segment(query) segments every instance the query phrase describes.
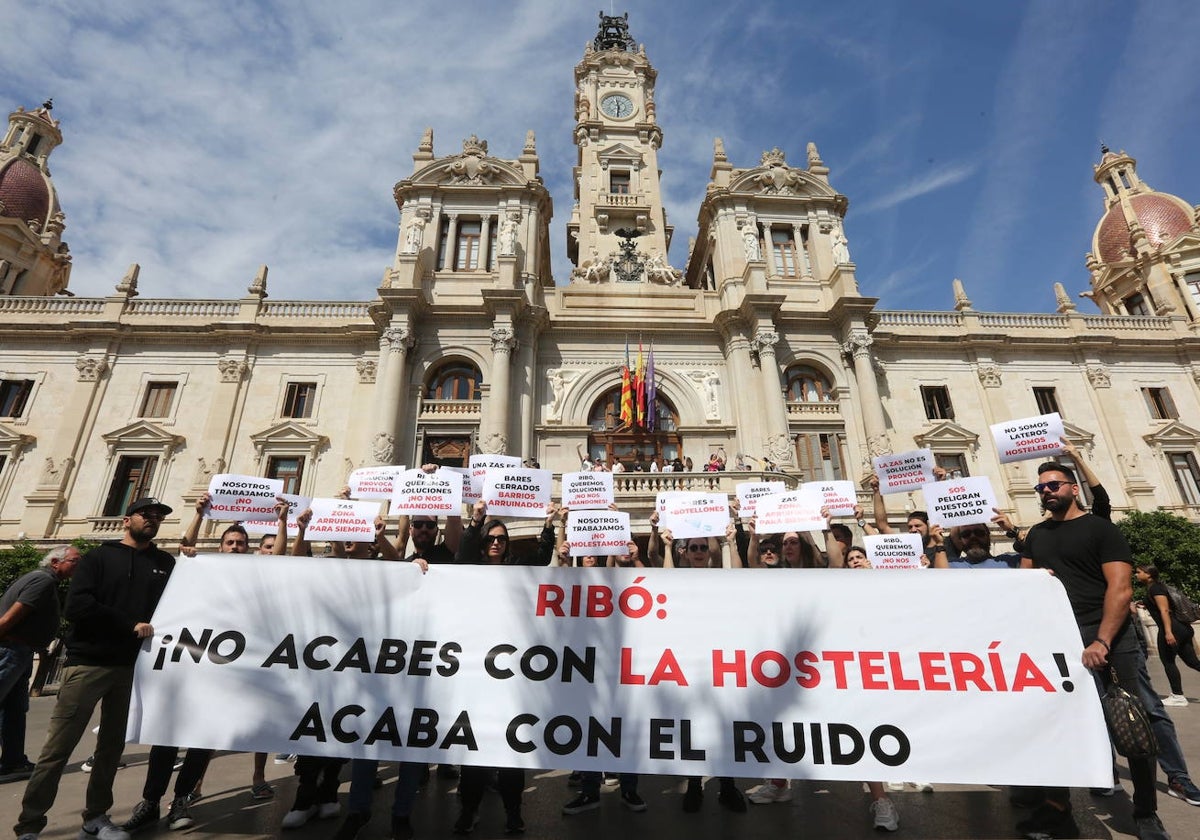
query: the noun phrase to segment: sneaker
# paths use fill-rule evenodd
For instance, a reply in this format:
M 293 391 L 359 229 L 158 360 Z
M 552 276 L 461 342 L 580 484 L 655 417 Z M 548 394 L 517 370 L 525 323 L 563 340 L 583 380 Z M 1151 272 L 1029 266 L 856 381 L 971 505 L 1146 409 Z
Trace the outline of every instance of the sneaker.
M 741 791 L 731 782 L 721 784 L 718 798 L 718 802 L 727 809 L 735 813 L 742 813 L 746 812 L 747 808 L 745 799 Z
M 281 822 L 281 828 L 288 829 L 299 828 L 306 824 L 311 818 L 317 814 L 318 810 L 317 806 L 313 805 L 305 809 L 294 809 L 286 813 Z
M 751 802 L 757 804 L 785 803 L 791 801 L 793 795 L 789 783 L 779 786 L 769 780 L 745 792 L 747 799 Z
M 1169 781 L 1167 791 L 1170 796 L 1180 799 L 1190 805 L 1196 806 L 1200 806 L 1200 790 L 1187 776 L 1181 776 Z
M 620 781 L 618 774 L 604 773 L 602 782 L 605 787 L 615 787 L 619 785 Z
M 1140 840 L 1171 840 L 1170 836 L 1163 825 L 1156 813 L 1145 817 L 1135 817 L 1135 823 L 1137 830 L 1137 835 Z
M 689 782 L 688 786 L 683 796 L 682 803 L 682 811 L 689 813 L 698 812 L 702 806 L 703 796 L 703 790 L 700 784 L 696 782 Z
M 1016 829 L 1019 834 L 1029 840 L 1069 840 L 1080 837 L 1080 830 L 1070 810 L 1062 811 L 1046 802 L 1036 809 L 1029 819 L 1017 823 Z
M 579 795 L 562 806 L 561 812 L 565 815 L 572 815 L 600 808 L 600 799 L 598 794 L 594 794 L 580 793 Z
M 130 818 L 120 828 L 126 832 L 131 833 L 156 824 L 160 817 L 160 808 L 159 803 L 144 799 L 139 802 Z
M 899 819 L 897 810 L 890 799 L 883 798 L 872 801 L 870 807 L 874 829 L 878 831 L 897 831 L 899 827 Z
M 392 816 L 392 840 L 411 840 L 415 837 L 415 833 L 408 816 Z
M 182 768 L 184 761 L 182 756 L 177 757 L 173 765 L 173 771 L 177 772 Z
M 903 792 L 905 789 L 905 782 L 887 782 L 885 785 L 886 789 L 893 792 Z
M 1115 784 L 1109 787 L 1093 788 L 1089 788 L 1089 793 L 1094 796 L 1106 798 L 1111 797 L 1121 790 L 1121 788 Z
M 23 781 L 29 779 L 32 775 L 36 765 L 26 760 L 20 764 L 10 767 L 0 768 L 0 783 L 4 783 L 18 781 Z
M 341 807 L 338 801 L 321 803 L 317 808 L 317 818 L 321 820 L 335 818 L 341 815 Z
M 279 753 L 274 758 L 274 764 L 279 765 L 286 764 L 295 760 L 297 756 L 296 754 L 289 754 Z
M 82 763 L 80 767 L 81 772 L 87 774 L 92 772 L 94 760 L 94 755 L 89 755 Z
M 275 791 L 273 787 L 269 782 L 264 781 L 253 785 L 250 790 L 250 795 L 253 800 L 257 801 L 261 801 L 273 799 L 275 795 Z
M 622 803 L 631 811 L 636 812 L 644 812 L 647 808 L 646 803 L 636 790 L 624 789 L 620 794 Z
M 172 803 L 167 816 L 167 822 L 169 830 L 180 830 L 191 827 L 195 822 L 191 815 L 189 810 L 190 802 L 190 795 L 184 795 L 175 799 Z
M 130 835 L 114 825 L 108 815 L 104 814 L 85 821 L 78 836 L 78 840 L 129 840 Z
M 505 832 L 506 835 L 514 835 L 523 834 L 526 829 L 525 823 L 519 810 L 511 810 L 506 813 Z
M 1167 697 L 1162 699 L 1163 706 L 1180 707 L 1188 706 L 1189 702 L 1185 695 L 1172 694 Z
M 934 788 L 932 784 L 927 782 L 912 782 L 915 789 L 919 792 L 926 793 L 930 793 L 934 792 Z
M 370 822 L 370 814 L 367 812 L 351 812 L 346 815 L 344 820 L 332 837 L 332 840 L 354 840 L 365 826 Z
M 476 811 L 471 811 L 463 810 L 460 814 L 453 827 L 453 834 L 458 835 L 468 835 L 473 831 L 478 822 L 478 815 Z

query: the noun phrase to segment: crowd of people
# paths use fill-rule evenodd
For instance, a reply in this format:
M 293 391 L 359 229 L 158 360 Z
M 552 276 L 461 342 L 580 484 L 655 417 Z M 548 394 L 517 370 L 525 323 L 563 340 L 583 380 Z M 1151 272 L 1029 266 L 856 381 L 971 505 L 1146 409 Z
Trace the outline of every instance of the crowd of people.
M 150 620 L 178 559 L 154 543 L 164 517 L 173 511 L 156 498 L 137 499 L 127 506 L 121 539 L 107 542 L 81 556 L 70 545 L 49 551 L 42 567 L 19 579 L 0 599 L 0 700 L 4 701 L 0 778 L 28 781 L 14 831 L 19 840 L 36 840 L 46 824 L 71 752 L 82 738 L 99 705 L 100 721 L 83 810 L 80 838 L 119 840 L 164 821 L 162 804 L 174 772 L 172 795 L 166 807 L 165 825 L 173 831 L 193 825 L 191 807 L 198 797 L 213 750 L 186 748 L 181 760 L 179 745 L 152 745 L 141 801 L 132 804 L 131 816 L 119 826 L 112 821 L 113 781 L 123 753 L 135 661 L 144 639 L 155 635 Z M 1080 498 L 1080 484 L 1073 470 L 1057 461 L 1039 465 L 1036 489 L 1046 516 L 1036 524 L 1021 528 L 997 510 L 991 524 L 973 524 L 943 530 L 920 511 L 909 512 L 904 528 L 922 538 L 924 566 L 931 570 L 1041 568 L 1054 573 L 1066 590 L 1084 643 L 1083 663 L 1097 675 L 1109 670 L 1145 706 L 1160 747 L 1157 759 L 1128 759 L 1133 788 L 1133 816 L 1143 840 L 1168 837 L 1157 815 L 1156 762 L 1167 778 L 1167 792 L 1191 805 L 1200 805 L 1200 792 L 1191 781 L 1175 728 L 1157 692 L 1152 688 L 1132 611 L 1133 557 L 1119 529 L 1110 522 L 1111 506 L 1101 484 L 1073 451 L 1094 503 L 1087 511 Z M 644 551 L 635 539 L 624 553 L 611 556 L 576 556 L 565 535 L 568 510 L 552 503 L 530 552 L 515 552 L 505 522 L 489 516 L 484 502 L 473 504 L 466 517 L 400 516 L 390 523 L 378 517 L 373 541 L 330 543 L 328 552 L 339 557 L 416 563 L 426 572 L 432 564 L 656 567 L 664 568 L 871 569 L 868 552 L 856 542 L 853 529 L 825 512 L 827 528 L 817 536 L 809 532 L 759 533 L 754 516 L 742 516 L 735 501 L 724 538 L 677 538 L 651 515 Z M 23 754 L 27 685 L 34 650 L 44 649 L 58 631 L 60 581 L 71 580 L 63 614 L 70 625 L 65 641 L 67 661 L 44 745 L 35 765 Z M 490 782 L 498 790 L 505 814 L 504 832 L 517 836 L 526 829 L 522 812 L 525 771 L 516 768 L 440 767 L 438 772 L 458 778 L 459 811 L 454 834 L 471 834 Z M 281 821 L 283 830 L 344 815 L 339 797 L 345 759 L 301 755 L 295 759 L 295 800 Z M 1192 647 L 1192 627 L 1175 617 L 1170 593 L 1151 564 L 1136 567 L 1137 579 L 1148 586 L 1143 604 L 1159 628 L 1157 645 L 1171 684 L 1168 704 L 1184 705 L 1175 657 L 1200 670 Z M 1079 836 L 1068 790 L 1059 788 L 1013 788 L 1010 799 L 1017 806 L 1032 809 L 1017 831 L 1026 838 L 1069 838 Z M 637 813 L 647 808 L 638 791 L 638 775 L 591 772 L 570 774 L 575 792 L 560 810 L 569 817 L 601 807 L 601 784 L 619 785 L 622 805 Z M 333 840 L 353 840 L 369 822 L 378 761 L 351 759 L 345 813 Z M 425 763 L 401 762 L 391 808 L 391 837 L 406 838 L 414 835 L 411 818 L 417 792 L 429 772 Z M 296 516 L 296 532 L 288 534 L 288 502 L 278 499 L 275 532 L 259 540 L 258 554 L 309 556 L 314 549 L 306 538 L 311 509 Z M 789 780 L 766 779 L 743 793 L 732 778 L 717 779 L 719 806 L 744 813 L 748 803 L 787 803 L 793 797 Z M 897 831 L 901 816 L 888 790 L 904 789 L 904 781 L 863 780 L 870 793 L 869 818 L 882 831 Z M 893 532 L 877 479 L 871 521 L 860 507 L 851 520 L 866 535 Z M 254 754 L 250 767 L 249 795 L 254 800 L 271 799 L 276 793 L 265 777 L 266 753 Z M 246 530 L 238 523 L 226 527 L 219 536 L 219 552 L 246 554 L 251 546 Z M 195 512 L 179 546 L 180 555 L 193 555 L 210 498 L 195 502 Z M 703 809 L 704 779 L 687 778 L 679 806 L 687 813 Z M 1013 551 L 995 553 L 993 532 L 1013 541 Z M 1092 791 L 1111 796 L 1118 789 L 1114 764 L 1114 787 Z M 909 781 L 917 790 L 932 792 L 932 785 Z

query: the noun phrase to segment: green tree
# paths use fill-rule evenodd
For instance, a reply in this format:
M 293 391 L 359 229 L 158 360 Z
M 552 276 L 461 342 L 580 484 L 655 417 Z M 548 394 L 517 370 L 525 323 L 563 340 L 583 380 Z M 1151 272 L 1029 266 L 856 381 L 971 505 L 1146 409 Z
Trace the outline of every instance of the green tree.
M 1133 512 L 1117 523 L 1129 543 L 1136 564 L 1153 564 L 1159 569 L 1162 580 L 1175 586 L 1189 595 L 1194 600 L 1200 600 L 1200 526 L 1184 518 L 1162 511 L 1148 512 Z
M 45 552 L 30 542 L 26 541 L 17 542 L 11 549 L 0 550 L 0 593 L 6 591 L 11 584 L 25 574 L 37 567 L 44 556 Z

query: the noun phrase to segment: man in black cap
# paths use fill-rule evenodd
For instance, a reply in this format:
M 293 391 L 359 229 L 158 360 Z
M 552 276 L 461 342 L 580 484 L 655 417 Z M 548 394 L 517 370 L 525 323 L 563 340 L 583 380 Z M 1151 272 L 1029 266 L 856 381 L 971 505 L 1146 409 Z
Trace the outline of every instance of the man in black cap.
M 42 752 L 24 795 L 21 814 L 13 830 L 20 840 L 35 840 L 47 824 L 46 814 L 53 805 L 63 771 L 71 753 L 86 730 L 97 703 L 101 706 L 100 726 L 85 801 L 80 839 L 128 840 L 129 834 L 113 825 L 108 813 L 113 801 L 112 785 L 123 750 L 136 656 L 144 640 L 153 636 L 154 629 L 149 622 L 176 561 L 152 543 L 162 521 L 173 509 L 154 498 L 140 498 L 129 504 L 123 519 L 124 536 L 121 540 L 104 542 L 81 558 L 68 591 L 65 616 L 71 625 L 65 641 L 67 656 L 62 682 Z

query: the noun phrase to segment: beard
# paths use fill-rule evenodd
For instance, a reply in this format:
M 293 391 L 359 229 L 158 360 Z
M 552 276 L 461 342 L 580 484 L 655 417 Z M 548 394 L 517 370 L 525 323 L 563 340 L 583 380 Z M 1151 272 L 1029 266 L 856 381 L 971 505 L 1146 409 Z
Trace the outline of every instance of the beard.
M 987 559 L 991 556 L 989 551 L 985 548 L 977 546 L 973 546 L 965 551 L 963 555 L 970 563 L 977 563 Z
M 129 531 L 130 536 L 135 542 L 142 543 L 148 543 L 156 536 L 159 529 L 159 523 L 151 521 L 147 521 L 143 520 L 143 527 L 137 528 L 130 526 Z
M 1052 496 L 1048 498 L 1043 497 L 1041 504 L 1043 511 L 1047 511 L 1052 513 L 1060 511 L 1069 510 L 1074 501 L 1074 498 L 1061 498 L 1056 496 Z

